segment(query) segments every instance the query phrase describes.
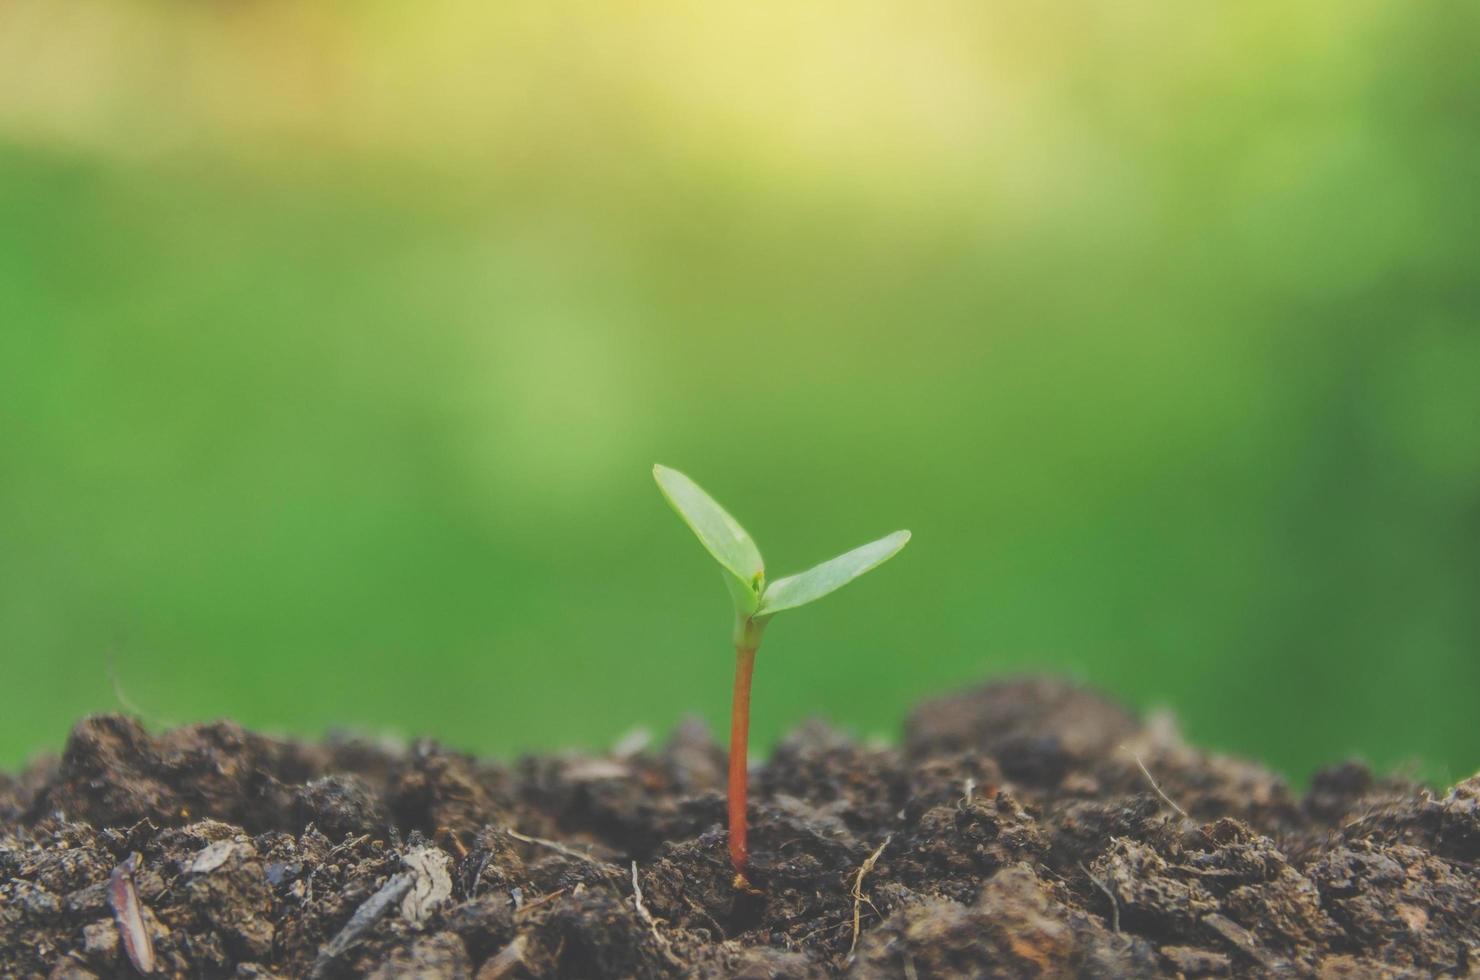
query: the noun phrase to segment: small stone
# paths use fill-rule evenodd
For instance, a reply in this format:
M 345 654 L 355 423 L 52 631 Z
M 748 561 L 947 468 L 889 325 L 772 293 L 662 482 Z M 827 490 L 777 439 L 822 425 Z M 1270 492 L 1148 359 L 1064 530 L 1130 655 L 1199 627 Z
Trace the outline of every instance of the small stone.
M 1170 945 L 1161 947 L 1159 951 L 1162 957 L 1176 970 L 1188 977 L 1213 976 L 1227 976 L 1231 969 L 1231 959 L 1228 955 L 1209 950 L 1191 947 Z
M 220 867 L 230 858 L 238 846 L 233 840 L 223 840 L 211 844 L 204 848 L 193 860 L 188 870 L 193 874 L 206 874 Z
M 83 929 L 84 943 L 84 951 L 90 956 L 103 961 L 110 961 L 116 956 L 120 940 L 116 926 L 111 919 L 103 919 L 86 925 Z

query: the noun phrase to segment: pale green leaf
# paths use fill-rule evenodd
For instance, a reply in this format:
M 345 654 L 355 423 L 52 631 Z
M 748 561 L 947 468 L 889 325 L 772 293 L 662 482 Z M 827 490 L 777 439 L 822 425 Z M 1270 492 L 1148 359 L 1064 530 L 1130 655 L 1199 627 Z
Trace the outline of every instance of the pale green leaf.
M 654 478 L 665 498 L 695 534 L 706 549 L 733 578 L 743 591 L 735 597 L 738 606 L 748 595 L 750 608 L 746 612 L 753 612 L 764 569 L 762 558 L 756 545 L 743 527 L 700 487 L 682 473 L 661 465 L 654 465 Z
M 910 539 L 910 531 L 899 531 L 878 540 L 862 546 L 798 574 L 773 581 L 764 589 L 756 616 L 766 616 L 810 603 L 842 587 L 890 558 L 901 550 Z

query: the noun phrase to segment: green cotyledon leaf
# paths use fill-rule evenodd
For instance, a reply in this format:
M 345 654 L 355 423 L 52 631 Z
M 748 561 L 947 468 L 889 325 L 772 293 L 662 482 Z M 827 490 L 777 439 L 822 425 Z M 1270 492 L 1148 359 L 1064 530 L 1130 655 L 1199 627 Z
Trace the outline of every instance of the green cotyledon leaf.
M 765 587 L 755 616 L 762 617 L 810 603 L 833 592 L 886 561 L 900 551 L 910 539 L 910 531 L 898 531 L 885 537 L 855 549 L 798 574 L 775 580 Z
M 676 470 L 655 464 L 653 472 L 660 491 L 709 552 L 728 574 L 737 610 L 746 615 L 754 614 L 764 580 L 764 564 L 758 549 L 748 532 L 708 494 L 688 477 Z

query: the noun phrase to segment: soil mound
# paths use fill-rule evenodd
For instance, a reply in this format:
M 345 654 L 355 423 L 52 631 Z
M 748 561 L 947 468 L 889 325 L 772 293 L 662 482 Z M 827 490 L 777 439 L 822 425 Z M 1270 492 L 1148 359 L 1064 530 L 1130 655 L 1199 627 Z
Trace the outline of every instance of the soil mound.
M 865 746 L 817 722 L 800 727 L 752 777 L 753 894 L 736 893 L 726 855 L 723 752 L 700 725 L 682 725 L 662 747 L 526 758 L 512 765 L 468 757 L 423 740 L 400 748 L 337 737 L 316 745 L 265 738 L 225 721 L 151 735 L 127 717 L 95 716 L 76 725 L 62 757 L 0 781 L 0 976 L 74 978 L 153 976 L 258 978 L 825 977 L 1309 976 L 1326 978 L 1480 976 L 1480 776 L 1440 794 L 1349 762 L 1321 772 L 1303 798 L 1262 767 L 1184 745 L 1166 718 L 1144 722 L 1096 694 L 1055 680 L 1031 677 L 925 703 L 910 718 L 900 747 Z

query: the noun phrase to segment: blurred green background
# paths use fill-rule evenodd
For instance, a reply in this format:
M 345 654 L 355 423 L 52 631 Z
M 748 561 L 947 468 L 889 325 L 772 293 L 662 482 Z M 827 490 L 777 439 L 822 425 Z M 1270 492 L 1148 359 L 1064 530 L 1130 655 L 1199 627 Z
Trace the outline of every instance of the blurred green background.
M 313 735 L 332 725 L 422 734 L 485 753 L 607 744 L 637 723 L 661 732 L 691 710 L 722 725 L 730 682 L 728 599 L 717 572 L 656 494 L 648 470 L 658 460 L 692 474 L 750 527 L 779 575 L 904 525 L 915 542 L 881 573 L 772 628 L 755 677 L 758 743 L 817 713 L 867 734 L 890 734 L 917 697 L 1018 669 L 1067 671 L 1142 706 L 1169 705 L 1194 739 L 1269 760 L 1295 777 L 1352 752 L 1448 781 L 1480 766 L 1480 57 L 1480 7 L 1467 3 L 878 3 L 734 4 L 9 1 L 0 19 L 0 766 L 58 747 L 79 713 L 114 708 L 108 651 L 131 700 L 175 723 L 229 714 L 252 726 Z

